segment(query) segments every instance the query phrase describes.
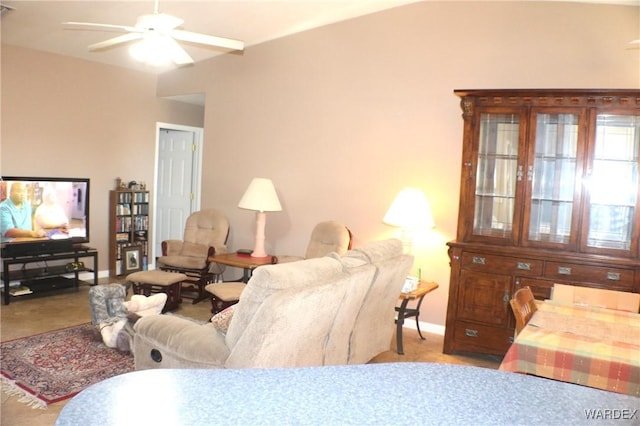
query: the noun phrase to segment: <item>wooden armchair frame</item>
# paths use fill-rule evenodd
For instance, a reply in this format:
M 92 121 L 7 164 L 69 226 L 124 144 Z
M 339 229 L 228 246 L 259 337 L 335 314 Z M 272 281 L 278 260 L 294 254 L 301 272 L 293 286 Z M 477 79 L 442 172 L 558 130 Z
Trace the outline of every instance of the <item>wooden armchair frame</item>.
M 516 322 L 516 334 L 519 334 L 531 318 L 537 309 L 534 297 L 530 287 L 526 286 L 516 291 L 510 301 L 510 304 L 513 311 Z

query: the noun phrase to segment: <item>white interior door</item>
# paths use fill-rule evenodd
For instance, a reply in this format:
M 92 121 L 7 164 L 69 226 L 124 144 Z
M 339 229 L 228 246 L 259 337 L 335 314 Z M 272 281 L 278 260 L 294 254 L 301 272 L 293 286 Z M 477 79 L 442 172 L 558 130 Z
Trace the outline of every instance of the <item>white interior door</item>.
M 189 127 L 164 124 L 158 124 L 155 197 L 155 234 L 153 239 L 155 252 L 154 258 L 161 255 L 161 242 L 168 239 L 182 239 L 186 218 L 200 207 L 200 172 L 202 141 L 202 129 Z

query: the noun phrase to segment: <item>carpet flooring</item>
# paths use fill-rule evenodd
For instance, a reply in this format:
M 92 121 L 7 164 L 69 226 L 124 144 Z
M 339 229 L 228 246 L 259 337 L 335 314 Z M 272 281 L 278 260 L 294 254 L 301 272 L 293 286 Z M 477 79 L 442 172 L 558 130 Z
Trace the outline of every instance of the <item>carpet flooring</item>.
M 97 329 L 89 323 L 8 341 L 0 343 L 0 360 L 3 390 L 19 395 L 23 401 L 35 407 L 68 399 L 87 387 L 102 380 L 134 370 L 133 356 L 127 352 L 122 352 L 105 346 Z

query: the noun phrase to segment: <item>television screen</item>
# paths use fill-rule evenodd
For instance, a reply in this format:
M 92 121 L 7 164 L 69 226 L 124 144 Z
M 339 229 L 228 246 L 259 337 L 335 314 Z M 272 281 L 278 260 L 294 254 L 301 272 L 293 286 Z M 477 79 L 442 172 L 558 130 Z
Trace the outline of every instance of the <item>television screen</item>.
M 40 242 L 39 247 L 45 247 L 47 241 L 63 241 L 75 244 L 89 242 L 89 179 L 79 178 L 23 177 L 2 177 L 0 184 L 0 235 L 4 248 L 9 244 L 27 242 Z

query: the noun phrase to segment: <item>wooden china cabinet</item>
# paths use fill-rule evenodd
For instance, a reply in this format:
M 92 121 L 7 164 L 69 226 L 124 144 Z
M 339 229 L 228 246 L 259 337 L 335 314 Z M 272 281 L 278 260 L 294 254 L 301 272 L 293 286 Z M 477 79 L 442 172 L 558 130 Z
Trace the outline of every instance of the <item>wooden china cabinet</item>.
M 463 351 L 503 355 L 513 340 L 515 322 L 508 301 L 519 287 L 530 286 L 537 299 L 549 298 L 554 283 L 600 288 L 640 293 L 640 260 L 639 253 L 640 219 L 639 159 L 640 143 L 640 90 L 557 90 L 526 89 L 522 90 L 458 90 L 454 93 L 460 97 L 464 123 L 463 151 L 457 240 L 448 243 L 451 266 L 450 288 L 444 345 L 444 353 Z

